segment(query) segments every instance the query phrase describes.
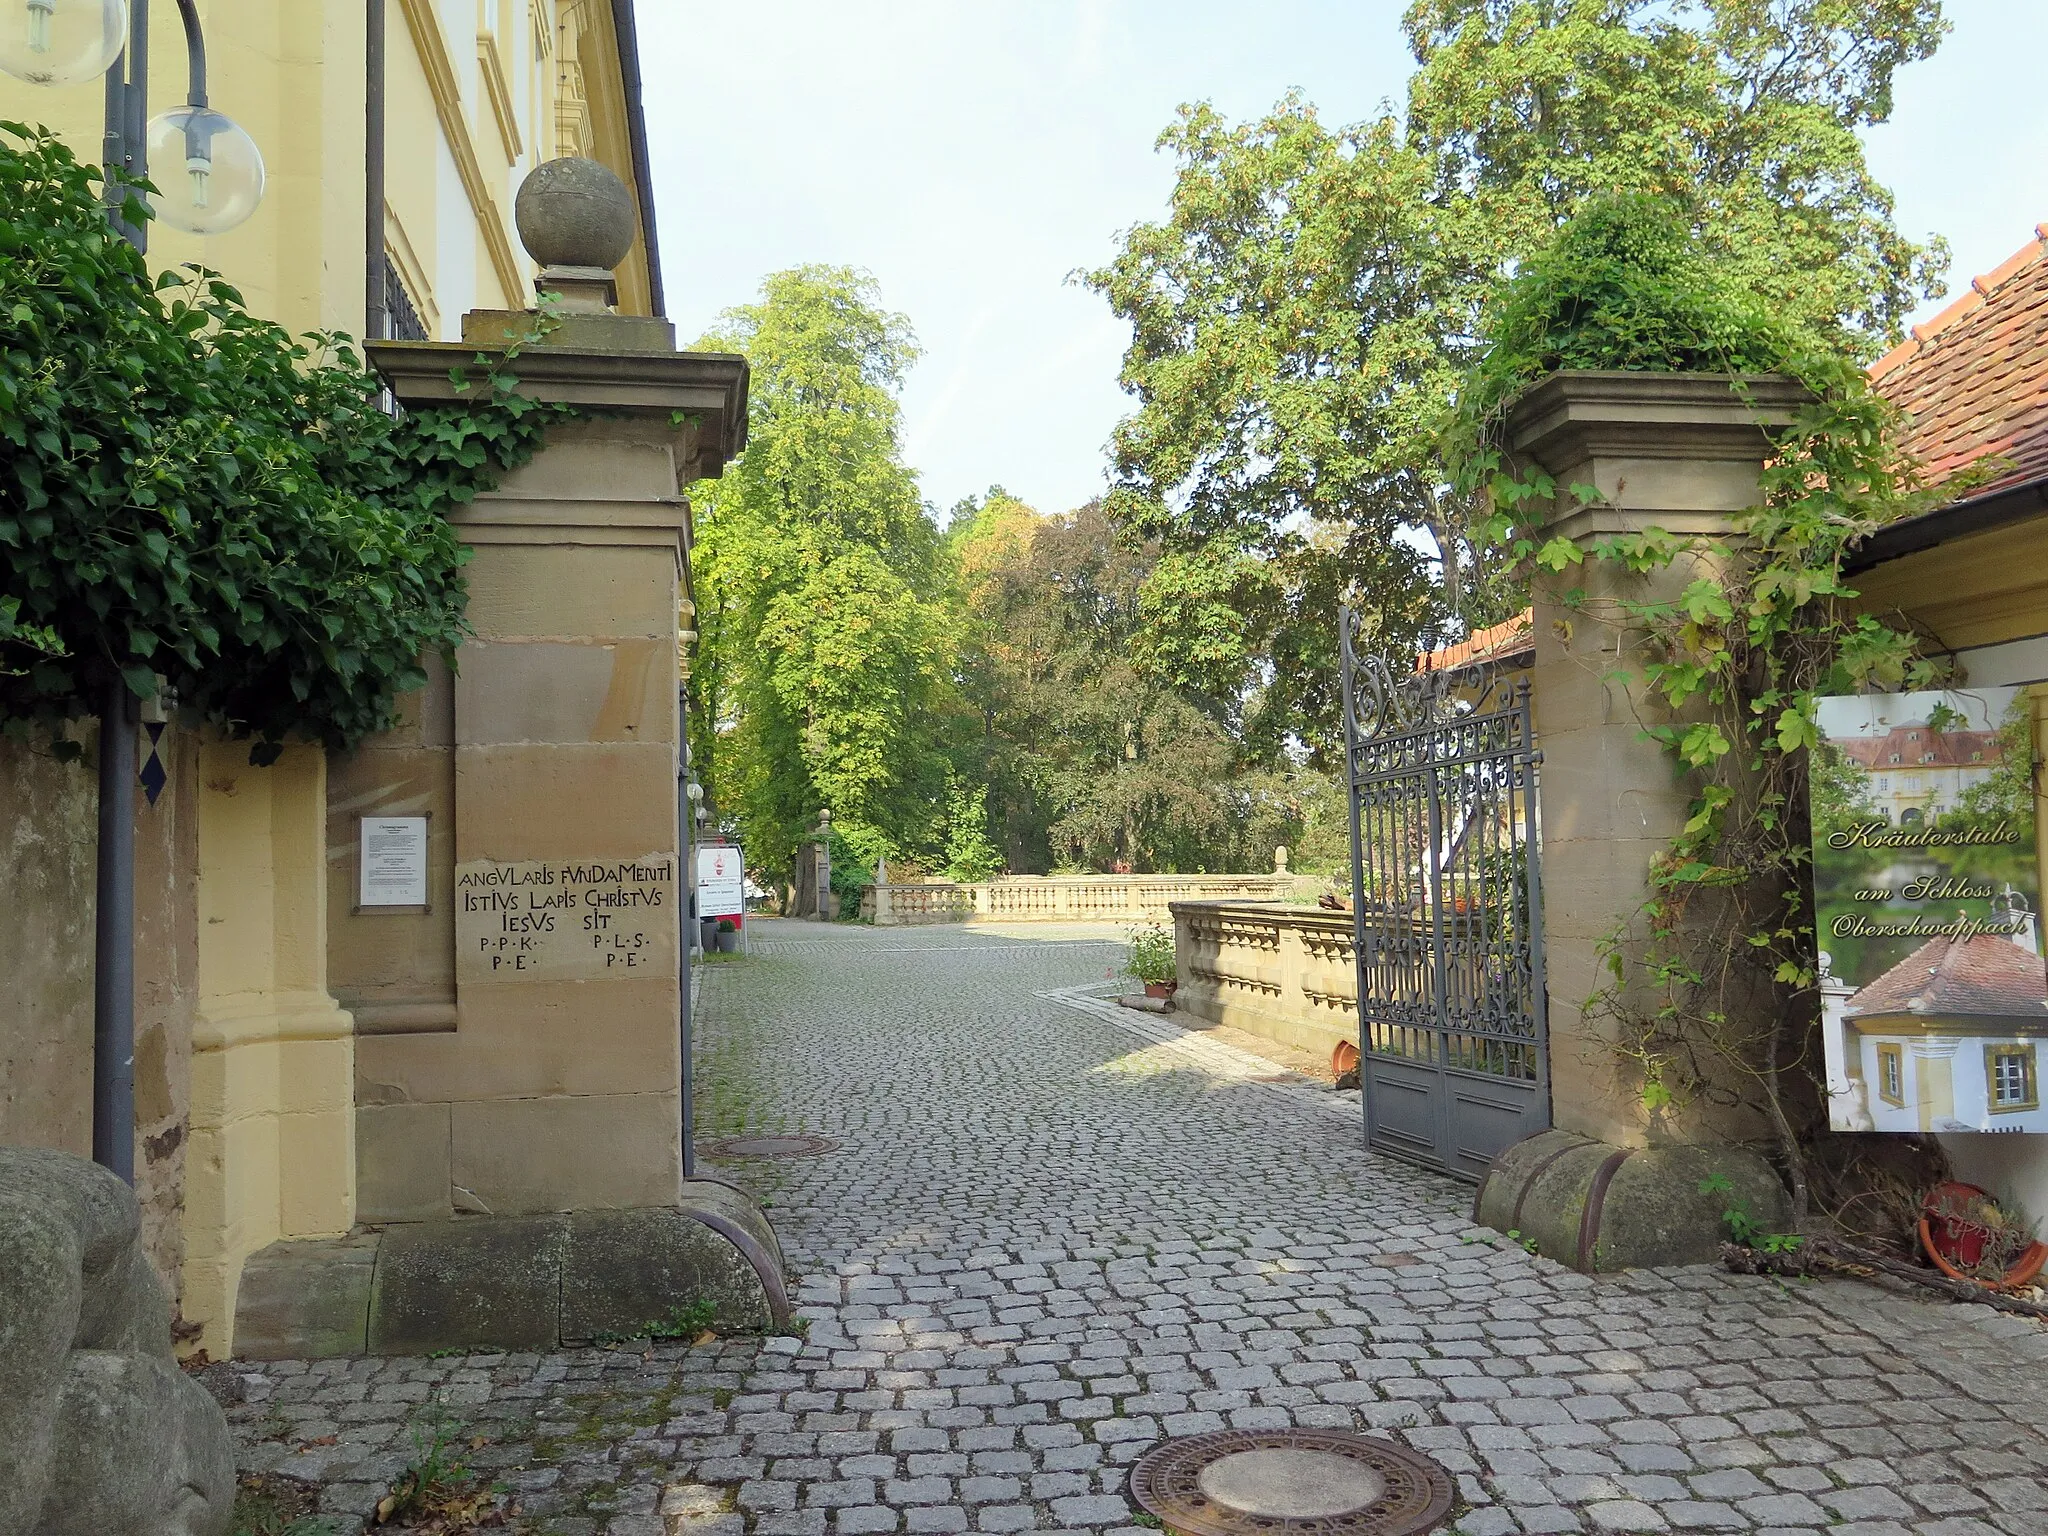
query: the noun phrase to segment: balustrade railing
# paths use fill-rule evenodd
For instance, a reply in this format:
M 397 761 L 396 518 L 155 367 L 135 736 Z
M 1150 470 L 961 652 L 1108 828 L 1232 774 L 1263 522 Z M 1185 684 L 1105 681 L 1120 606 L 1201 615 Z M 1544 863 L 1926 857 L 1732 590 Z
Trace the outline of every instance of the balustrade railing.
M 1190 900 L 1172 904 L 1179 986 L 1174 997 L 1175 1008 L 1205 1020 L 1247 1030 L 1327 1059 L 1339 1041 L 1358 1042 L 1354 924 L 1350 914 L 1313 908 Z
M 1187 875 L 1010 876 L 978 883 L 930 882 L 872 885 L 862 894 L 861 916 L 881 926 L 993 921 L 1069 921 L 1168 922 L 1174 902 L 1194 900 L 1275 901 L 1291 895 L 1305 883 L 1289 874 L 1265 875 Z

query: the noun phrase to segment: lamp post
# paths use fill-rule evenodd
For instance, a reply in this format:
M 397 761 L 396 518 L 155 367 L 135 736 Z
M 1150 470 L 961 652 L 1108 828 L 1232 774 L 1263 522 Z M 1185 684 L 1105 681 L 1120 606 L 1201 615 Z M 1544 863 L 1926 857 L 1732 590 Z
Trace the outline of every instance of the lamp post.
M 684 867 L 679 873 L 681 889 L 686 893 L 678 904 L 683 923 L 679 937 L 678 960 L 681 983 L 681 1035 L 680 1128 L 683 1180 L 696 1178 L 694 1143 L 694 1012 L 692 947 L 701 936 L 701 923 L 696 909 L 697 851 L 706 818 L 703 787 L 692 775 L 686 785 L 686 821 L 679 831 Z
M 208 105 L 205 46 L 195 0 L 177 0 L 189 55 L 187 103 L 151 121 L 146 111 L 150 3 L 138 0 L 131 16 L 128 0 L 0 0 L 0 70 L 38 86 L 82 84 L 101 74 L 105 81 L 104 163 L 111 195 L 116 171 L 132 182 L 146 179 L 151 156 L 178 165 L 182 172 L 148 197 L 154 216 L 177 228 L 209 236 L 246 221 L 262 196 L 264 175 L 260 152 L 245 131 Z M 138 702 L 117 667 L 102 684 L 98 776 L 93 1093 L 93 1153 L 95 1161 L 134 1184 L 134 839 Z M 147 224 L 128 222 L 123 201 L 109 196 L 108 217 L 115 230 L 139 251 L 147 250 Z

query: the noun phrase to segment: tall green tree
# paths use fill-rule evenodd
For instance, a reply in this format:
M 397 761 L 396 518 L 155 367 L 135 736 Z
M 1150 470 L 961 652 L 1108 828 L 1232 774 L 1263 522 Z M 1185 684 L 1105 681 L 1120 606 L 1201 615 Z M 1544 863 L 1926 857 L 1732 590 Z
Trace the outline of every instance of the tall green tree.
M 871 277 L 851 269 L 808 265 L 767 277 L 758 302 L 728 311 L 699 347 L 744 353 L 752 367 L 748 447 L 722 478 L 697 491 L 694 566 L 700 644 L 691 682 L 691 751 L 717 811 L 736 820 L 755 856 L 785 869 L 796 844 L 824 808 L 860 860 L 929 848 L 939 834 L 947 783 L 946 737 L 952 723 L 952 624 L 937 528 L 901 455 L 899 393 L 918 350 L 907 319 L 883 309 Z
M 1144 626 L 1141 593 L 1159 552 L 1119 537 L 1098 503 L 1064 515 L 1044 516 L 999 490 L 957 509 L 948 539 L 963 616 L 960 674 L 963 696 L 980 726 L 979 739 L 961 753 L 966 771 L 987 787 L 987 818 L 997 828 L 1008 867 L 1020 873 L 1070 867 L 1148 872 L 1261 868 L 1299 820 L 1296 794 L 1284 775 L 1242 770 L 1238 745 L 1224 723 L 1144 662 L 1137 642 Z
M 1888 117 L 1895 70 L 1932 52 L 1945 30 L 1939 0 L 1416 0 L 1403 20 L 1417 62 L 1404 114 L 1332 130 L 1295 95 L 1257 122 L 1231 123 L 1206 104 L 1187 107 L 1159 141 L 1179 162 L 1168 217 L 1132 228 L 1116 258 L 1086 279 L 1133 328 L 1120 378 L 1140 407 L 1116 432 L 1110 511 L 1119 524 L 1163 550 L 1142 594 L 1154 666 L 1185 686 L 1240 702 L 1247 743 L 1276 757 L 1292 739 L 1326 753 L 1337 734 L 1333 610 L 1341 597 L 1362 609 L 1389 651 L 1409 650 L 1437 630 L 1496 622 L 1521 602 L 1515 581 L 1472 536 L 1480 509 L 1442 474 L 1436 445 L 1457 381 L 1475 357 L 1484 314 L 1509 273 L 1593 193 L 1645 190 L 1679 197 L 1709 253 L 1789 323 L 1857 354 L 1885 345 L 1922 294 L 1934 292 L 1946 252 L 1899 236 L 1889 194 L 1869 173 L 1857 132 Z

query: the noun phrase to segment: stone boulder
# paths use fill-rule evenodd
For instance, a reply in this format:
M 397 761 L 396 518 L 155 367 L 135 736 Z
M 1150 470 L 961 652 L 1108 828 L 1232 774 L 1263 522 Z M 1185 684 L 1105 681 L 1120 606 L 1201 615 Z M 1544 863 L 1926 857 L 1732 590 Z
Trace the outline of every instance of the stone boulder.
M 75 1156 L 46 1149 L 0 1147 L 0 1453 L 0 1536 L 222 1536 L 230 1526 L 235 1486 L 232 1446 L 223 1412 L 211 1395 L 179 1369 L 171 1350 L 169 1302 L 139 1246 L 139 1210 L 132 1191 L 115 1175 Z

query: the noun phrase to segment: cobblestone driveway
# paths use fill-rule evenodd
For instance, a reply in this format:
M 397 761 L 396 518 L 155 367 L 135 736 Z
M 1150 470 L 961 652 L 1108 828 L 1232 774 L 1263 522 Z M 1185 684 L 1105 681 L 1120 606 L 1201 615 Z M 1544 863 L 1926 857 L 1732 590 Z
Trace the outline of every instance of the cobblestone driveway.
M 1137 1529 L 1124 1492 L 1126 1466 L 1158 1438 L 1226 1427 L 1355 1426 L 1401 1437 L 1455 1472 L 1467 1536 L 1590 1530 L 1838 1531 L 1844 1536 L 2048 1536 L 2048 1441 L 2041 1432 L 2048 1336 L 2023 1321 L 1845 1283 L 1798 1286 L 1695 1269 L 1588 1281 L 1469 1224 L 1469 1189 L 1363 1154 L 1356 1096 L 1267 1078 L 1271 1065 L 1089 1000 L 1118 951 L 1072 930 L 865 930 L 762 923 L 751 958 L 712 969 L 700 998 L 699 1135 L 816 1131 L 841 1144 L 817 1159 L 723 1165 L 769 1204 L 796 1273 L 807 1337 L 528 1356 L 263 1366 L 237 1410 L 248 1466 L 327 1478 L 331 1507 L 363 1507 L 407 1460 L 405 1419 L 433 1395 L 482 1443 L 471 1459 L 516 1489 L 535 1529 L 620 1536 Z

